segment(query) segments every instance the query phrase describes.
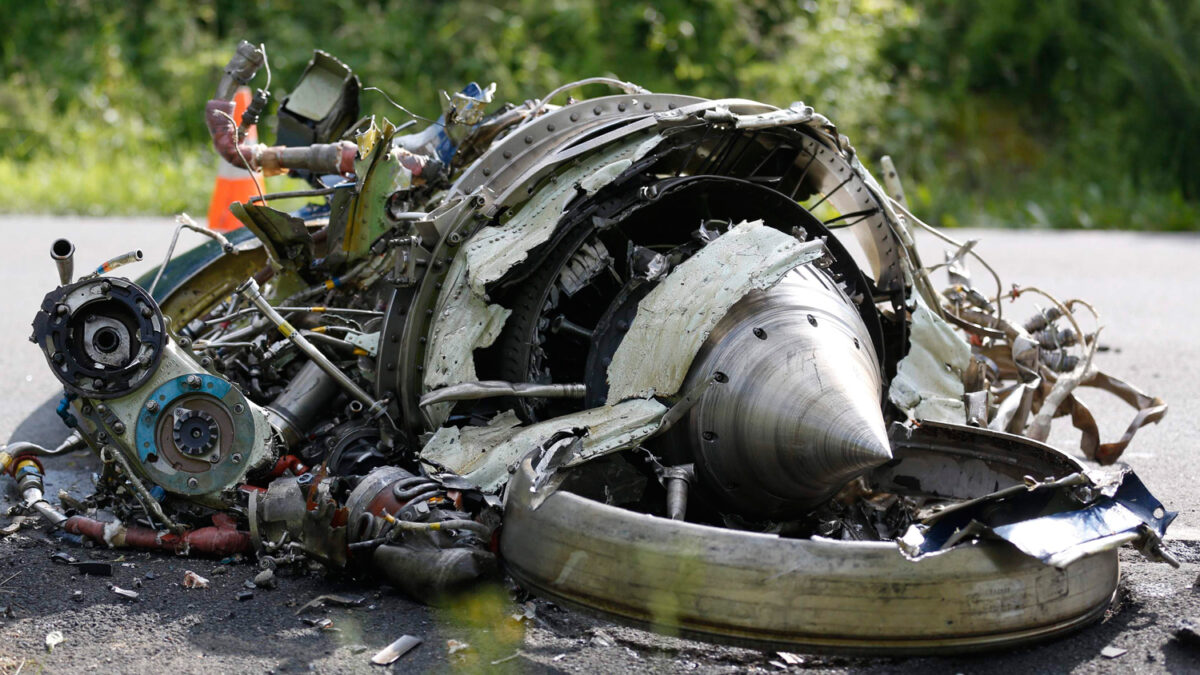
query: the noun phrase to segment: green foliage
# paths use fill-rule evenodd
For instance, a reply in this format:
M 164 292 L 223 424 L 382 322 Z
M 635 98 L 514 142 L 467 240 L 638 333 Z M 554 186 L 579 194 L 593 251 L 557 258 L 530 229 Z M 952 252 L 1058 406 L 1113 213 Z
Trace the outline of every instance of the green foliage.
M 1193 160 L 1200 146 L 1200 20 L 1200 4 L 1183 0 L 1150 0 L 1138 3 L 1097 3 L 1080 0 L 1041 2 L 1034 0 L 920 0 L 918 21 L 889 35 L 881 53 L 903 73 L 889 115 L 899 152 L 907 154 L 901 168 L 926 187 L 918 207 L 954 221 L 975 223 L 980 215 L 1014 224 L 1151 229 L 1200 229 L 1200 166 Z
M 424 116 L 438 114 L 438 90 L 497 81 L 500 101 L 539 97 L 563 82 L 594 75 L 612 75 L 660 91 L 755 98 L 783 105 L 800 98 L 835 120 L 867 160 L 891 151 L 921 212 L 945 223 L 1195 229 L 1200 195 L 1200 166 L 1189 160 L 1200 147 L 1200 5 L 1179 0 L 1115 3 L 1018 0 L 805 0 L 461 0 L 445 1 L 267 0 L 254 4 L 227 0 L 49 0 L 44 3 L 9 3 L 0 39 L 0 178 L 8 189 L 3 210 L 102 213 L 203 211 L 216 165 L 202 120 L 203 106 L 238 38 L 267 43 L 273 72 L 270 90 L 279 101 L 318 47 L 346 61 L 364 80 Z M 363 93 L 365 111 L 398 119 L 405 117 L 375 92 Z

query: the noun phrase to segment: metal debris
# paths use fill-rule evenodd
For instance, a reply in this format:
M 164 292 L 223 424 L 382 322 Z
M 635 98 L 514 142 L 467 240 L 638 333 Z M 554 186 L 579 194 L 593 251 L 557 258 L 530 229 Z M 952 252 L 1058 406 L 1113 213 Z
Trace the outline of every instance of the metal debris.
M 372 657 L 371 662 L 376 665 L 390 665 L 422 643 L 422 639 L 409 635 L 404 635 L 382 649 Z
M 105 561 L 81 561 L 72 563 L 76 570 L 83 574 L 93 576 L 101 576 L 108 577 L 112 576 L 112 564 Z
M 1102 657 L 1109 659 L 1114 659 L 1126 654 L 1129 650 L 1122 648 L 1110 645 L 1103 647 L 1100 653 Z
M 135 591 L 121 588 L 112 584 L 109 589 L 116 595 L 125 600 L 134 601 L 138 601 L 140 597 L 139 593 Z
M 279 110 L 279 146 L 248 144 L 232 115 L 232 92 L 267 67 L 265 47 L 241 43 L 204 111 L 216 151 L 233 164 L 306 179 L 314 203 L 294 214 L 276 210 L 271 194 L 230 209 L 245 228 L 220 236 L 178 219 L 213 240 L 134 281 L 108 273 L 142 254 L 122 254 L 76 278 L 70 241 L 50 246 L 61 284 L 44 295 L 32 334 L 65 395 L 57 411 L 73 434 L 57 449 L 17 442 L 0 449 L 0 469 L 14 478 L 22 502 L 4 537 L 31 517 L 101 546 L 218 558 L 211 575 L 252 557 L 261 567 L 236 598 L 276 586 L 279 570 L 373 577 L 422 602 L 437 603 L 501 571 L 497 549 L 517 582 L 538 593 L 674 630 L 824 649 L 933 651 L 1021 643 L 1100 617 L 1116 582 L 1116 546 L 1132 544 L 1152 559 L 1176 564 L 1160 543 L 1173 517 L 1133 475 L 1093 476 L 1071 458 L 1042 444 L 1055 417 L 1071 416 L 1087 458 L 1113 463 L 1141 428 L 1164 417 L 1165 402 L 1097 369 L 1101 315 L 1089 302 L 1011 284 L 986 262 L 986 242 L 959 242 L 911 213 L 890 164 L 885 192 L 835 125 L 810 107 L 655 93 L 606 77 L 622 93 L 556 106 L 548 97 L 486 111 L 495 90 L 474 83 L 446 96 L 440 118 L 414 133 L 381 118 L 360 119 L 360 83 L 348 66 L 319 52 Z M 86 445 L 103 460 L 95 498 L 59 497 L 71 516 L 45 498 L 45 464 Z M 1137 411 L 1120 439 L 1102 444 L 1096 419 L 1075 393 L 1085 386 L 1108 390 Z M 925 264 L 913 239 L 918 227 L 947 244 L 941 263 Z M 296 612 L 364 605 L 363 597 L 321 594 Z M 54 558 L 84 573 L 112 575 L 112 562 L 76 561 L 64 552 Z M 392 663 L 420 641 L 406 635 L 372 660 Z M 838 612 L 791 612 L 803 604 L 837 603 Z M 210 581 L 186 570 L 184 588 L 206 588 Z M 772 665 L 797 666 L 800 658 L 781 651 Z M 939 604 L 915 590 L 938 584 Z M 976 265 L 989 273 L 984 285 L 971 278 Z M 530 604 L 513 621 L 537 618 Z
M 296 611 L 297 616 L 306 612 L 325 608 L 327 606 L 332 606 L 348 608 L 354 608 L 361 607 L 365 602 L 367 598 L 360 596 L 356 596 L 332 594 L 320 595 L 302 606 Z
M 207 589 L 210 583 L 209 580 L 190 570 L 186 570 L 184 574 L 183 587 L 190 589 Z

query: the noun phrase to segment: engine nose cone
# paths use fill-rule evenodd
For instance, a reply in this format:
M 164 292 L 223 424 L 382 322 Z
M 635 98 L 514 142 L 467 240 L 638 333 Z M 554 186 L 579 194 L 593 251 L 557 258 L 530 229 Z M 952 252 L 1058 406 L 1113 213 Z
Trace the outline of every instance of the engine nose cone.
M 753 292 L 734 305 L 713 331 L 692 366 L 687 387 L 716 374 L 716 379 L 689 414 L 683 429 L 703 479 L 731 509 L 756 519 L 796 517 L 829 497 L 853 477 L 892 459 L 881 408 L 881 379 L 879 363 L 868 332 L 854 306 L 823 271 L 807 266 L 795 269 L 770 290 Z

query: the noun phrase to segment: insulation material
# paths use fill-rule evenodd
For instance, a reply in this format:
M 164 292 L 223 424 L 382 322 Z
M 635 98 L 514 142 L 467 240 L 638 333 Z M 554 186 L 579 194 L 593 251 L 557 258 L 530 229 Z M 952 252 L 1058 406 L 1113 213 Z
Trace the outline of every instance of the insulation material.
M 922 302 L 918 301 L 911 325 L 910 352 L 898 365 L 897 373 L 889 388 L 889 399 L 913 419 L 961 424 L 966 422 L 966 409 L 963 400 L 964 392 L 963 375 L 970 363 L 971 353 L 969 346 L 950 325 L 930 311 Z
M 801 242 L 792 236 L 766 226 L 760 220 L 738 224 L 675 268 L 640 304 L 629 331 L 615 353 L 607 374 L 609 385 L 607 403 L 611 405 L 626 399 L 673 395 L 678 392 L 698 351 L 713 329 L 731 306 L 753 289 L 764 290 L 773 286 L 790 270 L 821 257 L 827 252 L 822 241 Z
M 439 429 L 421 451 L 421 458 L 463 476 L 484 491 L 496 491 L 506 483 L 510 474 L 509 469 L 556 432 L 583 428 L 587 429 L 579 455 L 567 463 L 574 464 L 625 448 L 653 433 L 668 409 L 660 403 L 652 400 L 633 400 L 613 406 L 603 406 L 518 428 L 519 421 L 511 411 L 498 415 L 485 427 L 447 427 Z
M 471 288 L 481 296 L 485 294 L 485 285 L 499 279 L 512 268 L 526 259 L 531 250 L 549 240 L 556 228 L 568 204 L 583 190 L 590 195 L 614 180 L 636 160 L 653 148 L 662 137 L 657 136 L 647 139 L 639 136 L 625 141 L 608 151 L 596 152 L 574 166 L 557 175 L 553 183 L 540 191 L 509 220 L 498 226 L 489 226 L 482 229 L 466 244 L 465 251 L 471 278 Z

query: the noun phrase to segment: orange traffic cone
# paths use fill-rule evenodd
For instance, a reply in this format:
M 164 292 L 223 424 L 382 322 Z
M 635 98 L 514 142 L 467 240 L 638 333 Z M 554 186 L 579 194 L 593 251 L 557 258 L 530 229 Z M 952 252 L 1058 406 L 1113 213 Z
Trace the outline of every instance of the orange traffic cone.
M 216 181 L 207 216 L 209 229 L 225 232 L 242 226 L 229 210 L 229 205 L 234 202 L 246 202 L 251 196 L 257 196 L 262 188 L 262 176 L 260 172 L 249 172 L 243 167 L 237 167 L 219 157 Z M 240 87 L 235 94 L 235 109 L 233 118 L 239 122 L 252 97 L 250 89 L 246 87 Z M 257 143 L 256 124 L 248 128 L 246 136 L 248 143 Z

